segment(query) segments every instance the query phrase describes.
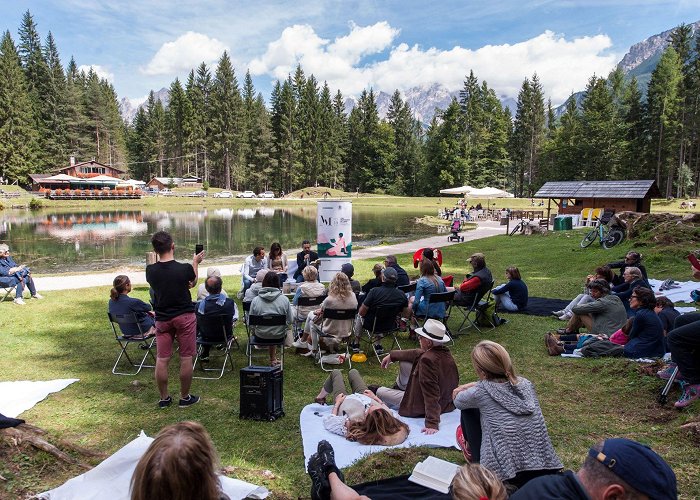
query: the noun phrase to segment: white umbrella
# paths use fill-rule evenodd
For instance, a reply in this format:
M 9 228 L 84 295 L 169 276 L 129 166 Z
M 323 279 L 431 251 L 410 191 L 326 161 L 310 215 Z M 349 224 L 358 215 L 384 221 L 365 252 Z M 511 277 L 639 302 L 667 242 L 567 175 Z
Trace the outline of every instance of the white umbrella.
M 483 187 L 485 188 L 472 189 L 472 191 L 468 192 L 467 195 L 470 198 L 513 198 L 514 195 L 503 190 L 491 187 Z
M 80 179 L 76 177 L 61 173 L 53 176 L 48 177 L 41 179 L 42 181 L 57 182 L 72 182 L 79 181 Z
M 441 195 L 442 194 L 464 194 L 468 195 L 473 191 L 476 189 L 472 187 L 467 185 L 464 185 L 464 186 L 452 188 L 444 189 L 440 190 Z

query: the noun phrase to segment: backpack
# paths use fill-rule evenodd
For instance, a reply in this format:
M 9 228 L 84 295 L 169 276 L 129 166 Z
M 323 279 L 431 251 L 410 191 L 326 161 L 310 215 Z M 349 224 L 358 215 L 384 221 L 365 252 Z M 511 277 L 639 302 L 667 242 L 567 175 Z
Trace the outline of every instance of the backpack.
M 479 326 L 488 327 L 499 326 L 502 320 L 498 316 L 495 311 L 495 302 L 489 302 L 488 305 L 479 306 L 480 313 L 476 315 L 475 323 Z

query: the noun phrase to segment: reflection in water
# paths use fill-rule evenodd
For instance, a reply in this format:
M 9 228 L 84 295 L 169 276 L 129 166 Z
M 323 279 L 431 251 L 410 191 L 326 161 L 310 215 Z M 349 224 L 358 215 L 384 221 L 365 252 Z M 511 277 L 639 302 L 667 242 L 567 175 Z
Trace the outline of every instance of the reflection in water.
M 202 243 L 207 250 L 207 262 L 242 260 L 257 244 L 269 249 L 271 242 L 278 241 L 290 259 L 304 238 L 314 241 L 316 233 L 316 206 L 296 206 L 281 208 L 262 207 L 241 209 L 221 208 L 210 210 L 173 212 L 163 211 L 118 211 L 67 213 L 36 212 L 7 210 L 0 212 L 0 240 L 9 244 L 19 261 L 30 265 L 37 273 L 98 271 L 126 265 L 140 267 L 144 265 L 146 253 L 151 250 L 150 237 L 156 230 L 167 230 L 172 233 L 176 246 L 176 258 L 187 261 L 197 243 Z M 354 243 L 360 246 L 433 234 L 435 230 L 426 226 L 415 224 L 415 218 L 425 214 L 416 210 L 387 211 L 383 208 L 358 207 L 353 210 Z

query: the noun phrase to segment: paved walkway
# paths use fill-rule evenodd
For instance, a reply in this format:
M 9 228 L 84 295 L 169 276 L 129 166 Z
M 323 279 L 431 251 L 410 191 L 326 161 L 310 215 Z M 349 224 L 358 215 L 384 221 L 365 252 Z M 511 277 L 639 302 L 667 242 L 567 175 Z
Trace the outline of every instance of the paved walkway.
M 119 274 L 126 274 L 134 285 L 146 285 L 145 271 L 141 270 L 137 271 L 129 268 L 125 268 L 106 273 L 95 273 L 84 275 L 70 275 L 39 277 L 34 278 L 37 289 L 41 292 L 46 291 L 85 288 L 100 286 L 111 286 L 115 276 Z M 447 241 L 448 233 L 393 245 L 385 245 L 366 248 L 353 252 L 353 258 L 364 259 L 382 257 L 388 254 L 395 254 L 412 253 L 422 247 L 443 247 L 456 244 L 456 242 Z M 498 222 L 490 221 L 480 221 L 477 229 L 462 233 L 466 242 L 505 233 L 505 229 Z M 216 264 L 224 276 L 239 275 L 242 262 L 228 264 Z M 206 259 L 202 266 L 202 270 L 206 271 L 207 266 Z M 298 250 L 294 250 L 290 255 L 295 255 Z

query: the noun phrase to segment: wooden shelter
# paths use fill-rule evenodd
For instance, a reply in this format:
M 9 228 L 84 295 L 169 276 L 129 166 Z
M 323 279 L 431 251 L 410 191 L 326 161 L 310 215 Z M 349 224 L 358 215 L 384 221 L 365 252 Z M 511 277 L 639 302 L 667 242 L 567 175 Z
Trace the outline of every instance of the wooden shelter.
M 580 214 L 583 209 L 607 208 L 613 209 L 617 212 L 630 211 L 649 213 L 651 208 L 651 199 L 662 197 L 655 180 L 619 180 L 617 181 L 554 181 L 545 183 L 535 194 L 533 198 L 548 198 L 547 212 L 549 217 L 552 200 L 556 206 L 559 215 L 572 214 Z

